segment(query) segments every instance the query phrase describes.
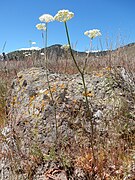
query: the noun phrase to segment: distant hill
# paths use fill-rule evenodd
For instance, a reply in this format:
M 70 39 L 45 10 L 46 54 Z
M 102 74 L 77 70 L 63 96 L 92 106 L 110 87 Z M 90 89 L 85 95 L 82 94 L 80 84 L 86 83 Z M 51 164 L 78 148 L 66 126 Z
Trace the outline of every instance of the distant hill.
M 111 53 L 115 54 L 116 53 L 124 53 L 130 58 L 131 58 L 135 57 L 135 43 L 130 43 L 130 44 L 123 46 L 120 47 L 114 50 L 104 51 L 94 52 L 90 52 L 89 55 L 92 56 L 104 56 L 111 52 Z M 37 57 L 41 57 L 43 54 L 45 50 L 43 47 L 42 49 L 36 50 L 19 50 L 11 52 L 7 54 L 7 58 L 10 60 L 23 60 L 27 57 L 30 56 Z M 55 59 L 56 60 L 60 58 L 63 58 L 68 55 L 67 54 L 61 47 L 63 45 L 57 44 L 56 44 L 47 48 L 47 51 L 48 59 L 51 60 Z M 87 56 L 87 52 L 81 52 L 73 50 L 76 55 L 81 58 L 85 57 Z
M 131 43 L 129 44 L 116 49 L 115 51 L 120 51 L 125 53 L 128 57 L 128 58 L 132 58 L 135 57 L 135 43 Z

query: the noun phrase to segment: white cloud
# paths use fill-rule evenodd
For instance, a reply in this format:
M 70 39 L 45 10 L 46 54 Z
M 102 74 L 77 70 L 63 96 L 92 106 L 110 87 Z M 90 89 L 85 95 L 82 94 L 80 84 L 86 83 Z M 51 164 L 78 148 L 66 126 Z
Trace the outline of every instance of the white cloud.
M 34 45 L 37 43 L 35 42 L 30 43 L 33 45 Z

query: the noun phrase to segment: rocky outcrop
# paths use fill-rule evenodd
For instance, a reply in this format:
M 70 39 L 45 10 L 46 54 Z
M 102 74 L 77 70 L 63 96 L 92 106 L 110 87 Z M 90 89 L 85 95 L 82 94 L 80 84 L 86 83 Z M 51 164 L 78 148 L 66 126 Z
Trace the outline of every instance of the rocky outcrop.
M 20 179 L 36 179 L 41 180 L 54 179 L 65 180 L 70 179 L 83 180 L 88 179 L 87 176 L 82 169 L 77 166 L 75 162 L 70 160 L 70 156 L 75 160 L 77 153 L 79 147 L 90 147 L 91 125 L 87 117 L 88 115 L 86 110 L 85 99 L 86 94 L 84 92 L 81 76 L 79 74 L 71 75 L 58 74 L 52 73 L 42 68 L 31 68 L 18 73 L 12 84 L 10 96 L 8 100 L 9 122 L 7 126 L 1 130 L 1 136 L 5 139 L 0 146 L 2 154 L 3 154 L 0 165 L 0 178 L 3 180 L 9 180 L 12 176 Z M 125 135 L 126 128 L 127 126 L 130 131 L 135 132 L 135 82 L 132 76 L 126 72 L 124 68 L 113 69 L 107 68 L 94 73 L 85 75 L 85 79 L 87 88 L 87 95 L 92 113 L 92 119 L 94 126 L 94 137 L 99 136 L 102 140 L 107 136 L 112 136 L 112 133 L 117 133 L 117 136 Z M 119 130 L 109 133 L 114 125 L 114 120 L 118 124 Z

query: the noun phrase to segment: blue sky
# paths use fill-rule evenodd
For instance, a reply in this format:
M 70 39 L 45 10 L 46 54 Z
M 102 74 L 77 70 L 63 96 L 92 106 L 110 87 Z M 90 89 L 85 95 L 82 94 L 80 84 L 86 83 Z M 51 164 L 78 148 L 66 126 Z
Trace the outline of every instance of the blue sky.
M 1 53 L 5 41 L 6 41 L 5 52 L 13 51 L 20 48 L 29 47 L 29 40 L 35 41 L 37 43 L 36 46 L 43 47 L 42 43 L 41 32 L 36 29 L 35 25 L 40 22 L 38 18 L 43 14 L 49 13 L 54 16 L 58 10 L 65 9 L 72 11 L 75 15 L 73 19 L 68 22 L 68 26 L 72 44 L 77 50 L 82 51 L 89 49 L 89 38 L 84 35 L 84 31 L 97 28 L 101 30 L 102 35 L 101 39 L 104 49 L 107 49 L 107 41 L 109 45 L 109 47 L 112 43 L 113 49 L 119 45 L 126 44 L 131 42 L 135 42 L 135 0 L 1 0 L 0 17 L 0 53 Z M 55 22 L 50 22 L 48 29 L 48 45 L 59 44 L 66 44 L 67 42 L 65 31 L 63 23 Z M 93 40 L 93 49 L 101 49 L 99 43 L 99 39 L 97 38 Z

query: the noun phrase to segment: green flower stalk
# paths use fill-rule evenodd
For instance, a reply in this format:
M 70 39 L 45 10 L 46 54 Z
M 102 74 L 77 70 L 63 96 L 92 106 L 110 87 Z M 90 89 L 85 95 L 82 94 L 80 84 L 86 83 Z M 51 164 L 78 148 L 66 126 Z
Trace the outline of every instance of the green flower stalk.
M 44 32 L 46 29 L 45 23 L 40 23 L 36 25 L 36 28 L 42 32 L 43 45 L 45 46 L 45 43 Z
M 44 23 L 37 26 L 40 28 L 42 29 L 40 30 L 46 30 L 45 41 L 45 51 L 46 49 L 45 54 L 46 68 L 47 69 L 48 69 L 47 54 L 47 47 L 48 33 L 48 23 L 54 21 L 54 17 L 52 15 L 48 14 L 43 14 L 43 15 L 39 17 L 39 20 Z M 44 36 L 44 34 L 41 35 Z M 42 27 L 43 25 L 43 29 Z M 44 40 L 44 37 L 43 38 Z
M 56 116 L 56 107 L 55 103 L 51 89 L 51 87 L 49 81 L 48 66 L 48 60 L 47 51 L 48 33 L 48 23 L 54 21 L 53 15 L 52 17 L 50 14 L 43 14 L 43 15 L 39 17 L 39 19 L 42 23 L 43 22 L 45 23 L 38 24 L 36 25 L 37 29 L 42 30 L 42 33 L 43 43 L 45 46 L 44 51 L 45 49 L 44 55 L 45 53 L 46 73 L 47 81 L 50 94 L 53 106 L 54 112 L 55 123 L 56 127 L 55 132 L 56 130 L 56 144 L 57 146 L 58 131 L 58 124 Z M 44 37 L 44 33 L 43 33 L 45 30 L 45 39 Z
M 60 22 L 64 22 L 65 27 L 66 31 L 67 38 L 69 46 L 69 49 L 73 60 L 75 65 L 81 76 L 83 84 L 85 96 L 85 100 L 86 104 L 87 112 L 91 125 L 91 145 L 93 157 L 94 163 L 95 165 L 96 160 L 94 150 L 94 146 L 93 141 L 94 143 L 94 136 L 93 138 L 94 132 L 92 117 L 92 114 L 89 104 L 87 93 L 87 89 L 85 81 L 84 72 L 85 71 L 82 71 L 77 62 L 74 56 L 71 46 L 70 38 L 67 25 L 67 21 L 74 17 L 74 13 L 73 13 L 68 10 L 61 10 L 55 15 L 54 19 Z

